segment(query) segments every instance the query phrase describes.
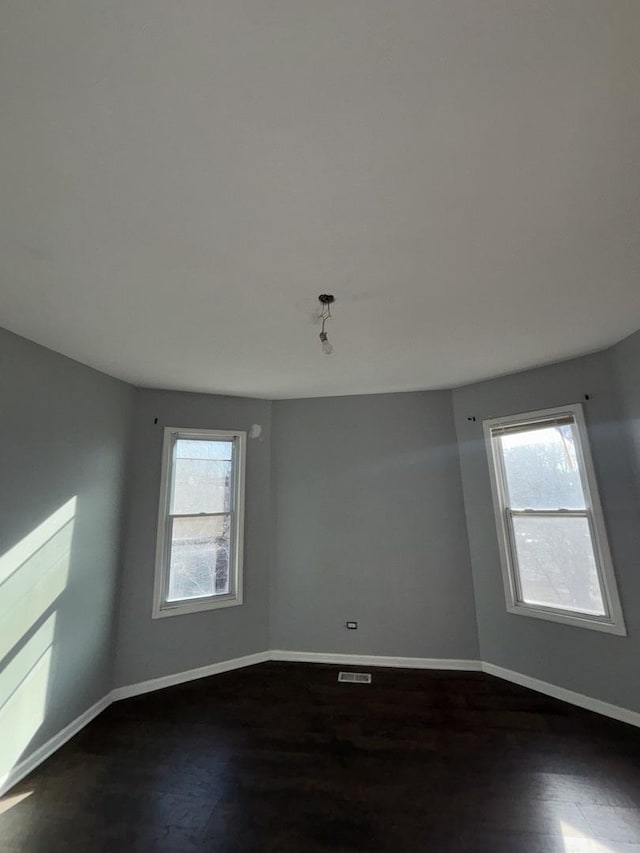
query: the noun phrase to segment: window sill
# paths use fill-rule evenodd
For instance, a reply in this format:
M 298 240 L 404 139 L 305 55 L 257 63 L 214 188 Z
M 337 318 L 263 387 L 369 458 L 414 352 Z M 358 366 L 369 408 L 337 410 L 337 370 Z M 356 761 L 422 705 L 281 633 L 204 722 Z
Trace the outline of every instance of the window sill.
M 199 600 L 193 600 L 162 605 L 160 606 L 154 605 L 152 617 L 154 619 L 190 614 L 242 605 L 243 601 L 241 596 L 232 595 L 234 596 L 218 596 L 215 598 Z
M 612 634 L 620 636 L 627 636 L 625 624 L 606 621 L 584 615 L 573 614 L 567 611 L 559 611 L 522 604 L 515 604 L 507 603 L 507 611 L 512 614 L 531 617 L 535 618 Z

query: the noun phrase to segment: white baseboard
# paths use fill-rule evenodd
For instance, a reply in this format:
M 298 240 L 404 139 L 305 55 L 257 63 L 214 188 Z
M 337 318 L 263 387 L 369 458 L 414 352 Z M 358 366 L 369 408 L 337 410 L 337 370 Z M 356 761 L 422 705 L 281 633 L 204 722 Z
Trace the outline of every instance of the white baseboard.
M 483 661 L 482 666 L 483 672 L 511 682 L 582 708 L 640 728 L 640 713 L 610 703 L 604 702 L 562 687 Z
M 108 694 L 75 719 L 59 732 L 12 768 L 5 776 L 0 778 L 0 796 L 4 795 L 8 790 L 19 782 L 67 742 L 111 704 L 111 694 Z
M 305 652 L 286 650 L 271 650 L 271 659 L 275 661 L 318 663 L 354 666 L 370 666 L 419 669 L 469 671 L 481 671 L 481 663 L 476 660 L 407 657 L 329 653 Z
M 272 660 L 277 661 L 319 663 L 354 666 L 371 666 L 400 668 L 483 672 L 588 710 L 640 728 L 640 713 L 596 699 L 538 679 L 489 663 L 476 660 L 405 657 L 306 652 L 286 650 L 271 650 L 257 653 L 114 689 L 14 767 L 4 777 L 0 777 L 0 797 L 4 794 L 62 746 L 104 710 L 113 702 L 194 680 Z
M 217 674 L 265 662 L 271 659 L 270 652 L 266 651 L 248 655 L 238 658 L 220 662 L 181 672 L 148 680 L 134 684 L 116 688 L 112 692 L 112 701 L 117 701 L 128 698 Z

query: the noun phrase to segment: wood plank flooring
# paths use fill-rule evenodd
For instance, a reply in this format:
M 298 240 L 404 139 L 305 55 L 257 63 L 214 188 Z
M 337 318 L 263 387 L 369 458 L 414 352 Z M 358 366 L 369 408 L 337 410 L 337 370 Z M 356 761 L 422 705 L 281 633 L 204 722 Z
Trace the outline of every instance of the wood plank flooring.
M 5 853 L 38 853 L 118 851 L 253 851 L 312 852 L 392 851 L 399 853 L 640 853 L 640 731 L 482 674 L 374 669 L 372 685 L 338 684 L 336 666 L 268 663 L 116 703 L 0 801 L 0 849 Z

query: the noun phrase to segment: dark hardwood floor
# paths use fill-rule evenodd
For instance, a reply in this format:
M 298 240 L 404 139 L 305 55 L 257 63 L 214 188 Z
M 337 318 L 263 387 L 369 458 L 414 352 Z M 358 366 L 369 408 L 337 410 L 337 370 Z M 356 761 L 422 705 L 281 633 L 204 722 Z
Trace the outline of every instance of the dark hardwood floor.
M 0 849 L 3 853 L 75 851 L 344 851 L 535 853 L 638 853 L 640 849 L 640 730 L 585 712 L 486 675 L 427 671 L 373 670 L 373 685 L 337 684 L 337 667 L 268 663 L 116 703 L 0 801 Z

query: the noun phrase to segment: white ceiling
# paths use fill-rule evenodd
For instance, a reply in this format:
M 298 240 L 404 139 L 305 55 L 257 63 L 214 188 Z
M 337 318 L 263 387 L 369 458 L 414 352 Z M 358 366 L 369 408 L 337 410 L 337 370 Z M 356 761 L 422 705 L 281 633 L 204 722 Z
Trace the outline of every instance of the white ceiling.
M 640 2 L 633 0 L 201 0 L 4 0 L 0 9 L 0 324 L 64 354 L 139 385 L 273 397 L 315 396 L 451 386 L 601 348 L 640 327 Z M 336 293 L 335 317 L 328 328 L 336 353 L 323 357 L 312 318 L 318 293 Z

